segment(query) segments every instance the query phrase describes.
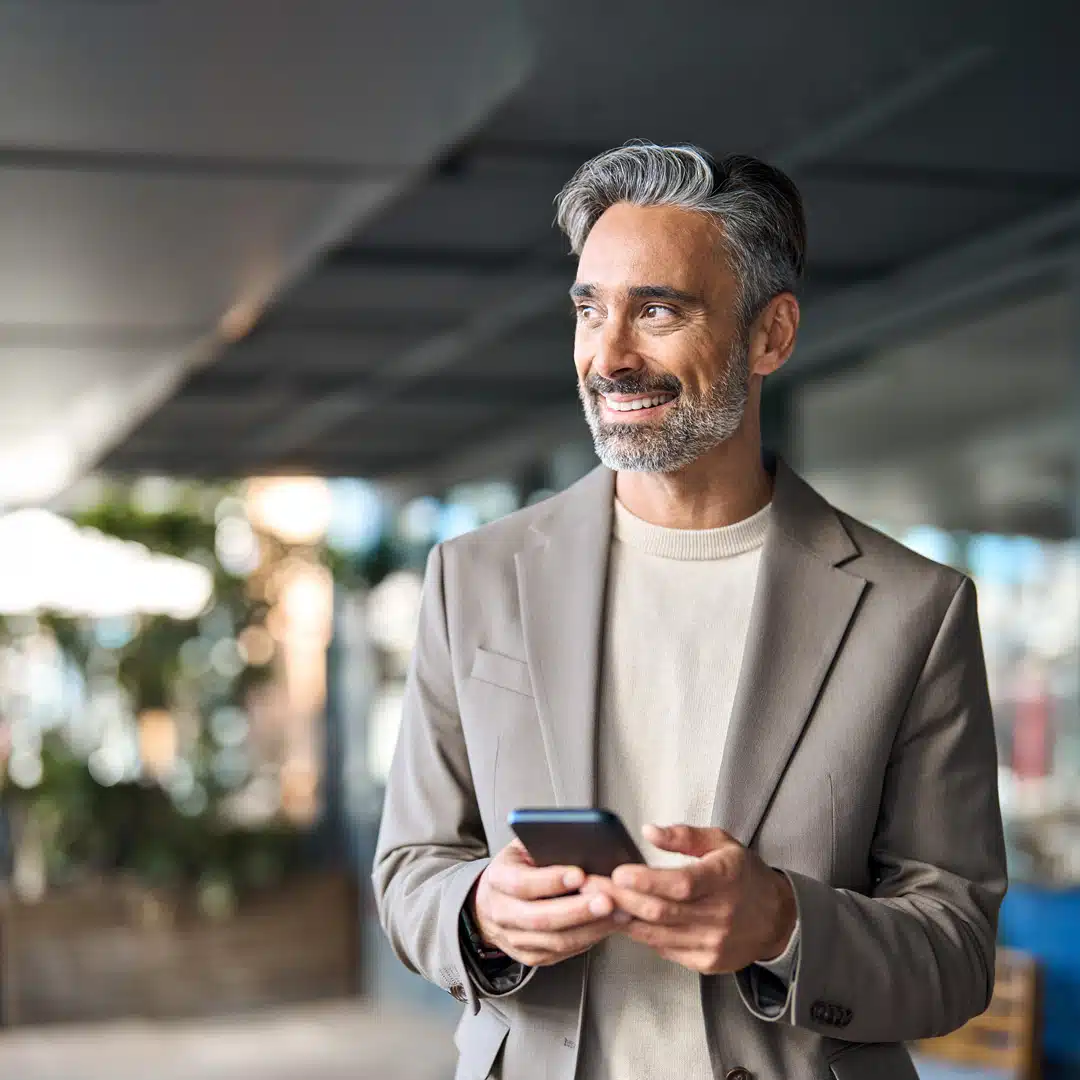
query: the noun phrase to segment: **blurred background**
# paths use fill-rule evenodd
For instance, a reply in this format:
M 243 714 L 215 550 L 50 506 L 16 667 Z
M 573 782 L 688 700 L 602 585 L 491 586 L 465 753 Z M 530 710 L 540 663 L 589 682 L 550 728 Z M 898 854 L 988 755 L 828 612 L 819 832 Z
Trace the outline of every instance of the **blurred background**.
M 634 136 L 758 154 L 788 170 L 804 192 L 811 245 L 797 355 L 766 387 L 765 439 L 837 505 L 976 579 L 1000 748 L 1000 781 L 1014 883 L 1003 912 L 998 992 L 990 1012 L 953 1038 L 920 1047 L 923 1076 L 1080 1076 L 1080 139 L 1080 11 L 1067 0 L 908 0 L 907 4 L 556 0 L 306 0 L 0 0 L 0 1074 L 25 1080 L 449 1078 L 457 1003 L 401 970 L 375 930 L 366 880 L 416 620 L 422 566 L 430 546 L 562 489 L 596 464 L 576 400 L 567 291 L 574 265 L 552 223 L 552 198 L 583 159 Z

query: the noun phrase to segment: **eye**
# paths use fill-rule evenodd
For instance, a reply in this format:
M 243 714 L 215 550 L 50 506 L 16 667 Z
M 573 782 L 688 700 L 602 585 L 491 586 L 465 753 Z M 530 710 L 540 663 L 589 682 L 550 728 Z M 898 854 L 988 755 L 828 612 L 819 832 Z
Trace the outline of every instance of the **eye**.
M 673 309 L 665 305 L 659 304 L 649 304 L 643 310 L 643 314 L 645 318 L 653 320 L 673 315 L 674 313 Z
M 575 311 L 575 315 L 578 321 L 586 321 L 596 317 L 596 309 L 593 305 L 585 304 L 576 305 Z

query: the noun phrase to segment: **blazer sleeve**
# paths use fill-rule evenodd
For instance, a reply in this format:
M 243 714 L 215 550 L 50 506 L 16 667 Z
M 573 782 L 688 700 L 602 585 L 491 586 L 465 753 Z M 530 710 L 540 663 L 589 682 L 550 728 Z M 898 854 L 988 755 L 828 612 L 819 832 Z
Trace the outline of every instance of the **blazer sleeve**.
M 417 636 L 406 681 L 400 731 L 388 780 L 372 875 L 375 902 L 381 924 L 398 958 L 410 969 L 466 1002 L 474 1013 L 482 990 L 496 997 L 493 987 L 478 986 L 463 950 L 460 921 L 462 907 L 490 859 L 476 799 L 465 742 L 458 711 L 447 628 L 442 547 L 436 545 L 428 555 Z
M 782 1010 L 763 1012 L 746 971 L 736 975 L 746 1006 L 762 1020 L 783 1020 L 826 1036 L 859 1042 L 894 1042 L 929 1037 L 952 1031 L 988 1007 L 993 988 L 997 916 L 1007 884 L 1003 833 L 998 797 L 995 737 L 973 583 L 965 578 L 952 598 L 899 727 L 888 764 L 871 854 L 875 883 L 869 895 L 836 888 L 791 872 L 801 930 L 799 962 Z

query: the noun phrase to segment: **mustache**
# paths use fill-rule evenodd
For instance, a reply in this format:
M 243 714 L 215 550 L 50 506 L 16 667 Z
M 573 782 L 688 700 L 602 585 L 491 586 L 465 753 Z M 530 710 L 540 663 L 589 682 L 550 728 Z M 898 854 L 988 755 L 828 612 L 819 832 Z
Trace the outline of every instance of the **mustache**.
M 672 374 L 652 376 L 633 374 L 617 380 L 612 380 L 595 373 L 586 377 L 582 385 L 589 392 L 595 395 L 612 394 L 634 394 L 667 393 L 678 395 L 682 388 L 680 380 Z

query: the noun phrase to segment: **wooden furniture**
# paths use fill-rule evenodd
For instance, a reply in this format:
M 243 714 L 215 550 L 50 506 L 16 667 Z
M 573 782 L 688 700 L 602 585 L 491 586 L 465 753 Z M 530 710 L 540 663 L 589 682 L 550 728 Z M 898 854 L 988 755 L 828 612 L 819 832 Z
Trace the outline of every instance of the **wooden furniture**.
M 7 897 L 0 905 L 0 1019 L 5 1026 L 58 1021 L 78 1022 L 129 1017 L 171 1018 L 236 1012 L 264 1006 L 355 994 L 359 953 L 358 887 L 344 875 L 324 874 L 299 877 L 239 904 L 233 913 L 215 919 L 198 912 L 192 896 L 113 880 L 51 893 L 38 903 L 25 904 Z
M 977 1066 L 1013 1080 L 1039 1080 L 1039 1000 L 1036 961 L 1027 954 L 1007 949 L 998 949 L 995 988 L 989 1009 L 956 1031 L 943 1037 L 921 1041 L 913 1048 L 919 1056 L 963 1066 Z

